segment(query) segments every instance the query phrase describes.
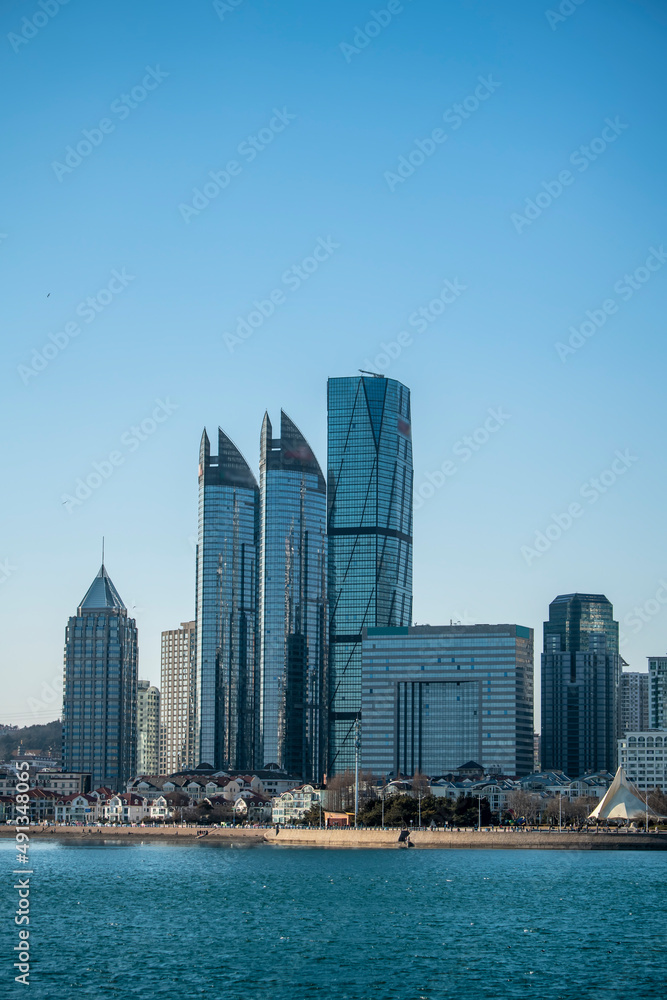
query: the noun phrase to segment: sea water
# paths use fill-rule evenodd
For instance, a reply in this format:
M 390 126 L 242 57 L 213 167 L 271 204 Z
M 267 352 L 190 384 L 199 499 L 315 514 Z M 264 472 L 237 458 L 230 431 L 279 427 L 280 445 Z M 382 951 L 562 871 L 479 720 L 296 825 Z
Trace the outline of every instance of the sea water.
M 30 987 L 14 982 L 16 882 L 13 841 L 1 841 L 3 917 L 0 929 L 1 996 L 55 1000 L 75 998 L 211 998 L 215 1000 L 299 1000 L 317 996 L 356 1000 L 468 1000 L 533 996 L 541 1000 L 664 996 L 667 975 L 667 853 L 528 850 L 324 849 L 167 842 L 33 842 L 30 848 Z

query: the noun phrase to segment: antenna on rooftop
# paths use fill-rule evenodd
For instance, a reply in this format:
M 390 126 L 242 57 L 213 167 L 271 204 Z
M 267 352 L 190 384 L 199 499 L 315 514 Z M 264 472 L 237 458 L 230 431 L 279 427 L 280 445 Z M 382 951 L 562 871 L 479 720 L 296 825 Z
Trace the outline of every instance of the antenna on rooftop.
M 104 554 L 105 540 L 103 535 L 102 540 L 102 567 L 104 567 Z

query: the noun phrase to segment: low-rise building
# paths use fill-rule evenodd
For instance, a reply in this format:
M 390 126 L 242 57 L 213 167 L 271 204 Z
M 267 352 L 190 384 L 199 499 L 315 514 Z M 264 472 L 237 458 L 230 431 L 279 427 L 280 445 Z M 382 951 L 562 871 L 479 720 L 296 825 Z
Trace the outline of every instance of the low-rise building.
M 152 821 L 159 820 L 164 821 L 172 817 L 172 811 L 166 798 L 162 794 L 156 798 L 148 802 L 148 815 Z
M 34 777 L 35 786 L 55 791 L 61 794 L 84 794 L 90 792 L 91 782 L 91 774 L 83 772 L 64 772 L 51 769 L 44 769 L 37 772 Z
M 111 823 L 125 824 L 140 823 L 145 819 L 149 811 L 147 800 L 135 793 L 122 793 L 112 796 L 104 806 L 104 817 Z
M 305 784 L 295 788 L 285 791 L 280 795 L 273 798 L 271 818 L 273 823 L 282 824 L 288 824 L 300 822 L 313 805 L 322 805 L 322 790 L 310 784 Z
M 73 825 L 78 824 L 90 824 L 97 823 L 100 818 L 100 805 L 98 799 L 92 794 L 73 794 L 61 796 L 55 805 L 55 821 L 59 824 Z
M 13 796 L 4 795 L 0 795 L 0 824 L 5 824 L 15 818 L 15 800 Z
M 237 821 L 243 821 L 260 823 L 272 821 L 272 800 L 263 796 L 251 793 L 247 795 L 243 795 L 238 798 L 234 804 L 234 809 Z

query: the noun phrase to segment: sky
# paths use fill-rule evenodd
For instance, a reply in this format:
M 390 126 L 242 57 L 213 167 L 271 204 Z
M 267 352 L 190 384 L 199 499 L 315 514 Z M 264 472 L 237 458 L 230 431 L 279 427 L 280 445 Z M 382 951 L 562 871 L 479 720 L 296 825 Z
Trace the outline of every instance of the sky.
M 665 652 L 667 581 L 664 534 L 664 323 L 667 282 L 667 212 L 664 194 L 667 12 L 662 0 L 512 0 L 379 0 L 170 2 L 5 0 L 0 11 L 0 76 L 5 108 L 0 217 L 4 513 L 0 560 L 3 704 L 0 723 L 43 723 L 59 715 L 64 629 L 100 567 L 103 535 L 108 572 L 138 624 L 141 676 L 159 684 L 160 632 L 193 618 L 198 449 L 202 430 L 222 426 L 256 469 L 262 416 L 286 410 L 326 466 L 326 379 L 370 368 L 411 388 L 415 468 L 414 619 L 416 623 L 518 623 L 535 629 L 536 668 L 550 600 L 573 591 L 607 594 L 621 626 L 621 652 L 632 669 L 646 670 L 646 656 Z

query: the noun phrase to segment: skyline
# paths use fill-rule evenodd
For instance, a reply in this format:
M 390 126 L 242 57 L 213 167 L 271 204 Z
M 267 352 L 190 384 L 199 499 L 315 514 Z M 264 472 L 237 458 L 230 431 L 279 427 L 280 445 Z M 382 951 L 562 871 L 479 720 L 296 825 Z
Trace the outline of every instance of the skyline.
M 61 675 L 65 626 L 97 570 L 102 535 L 111 576 L 138 623 L 140 677 L 159 685 L 160 633 L 193 618 L 198 445 L 203 427 L 222 427 L 257 471 L 261 415 L 284 408 L 326 465 L 326 380 L 378 365 L 412 390 L 415 491 L 435 492 L 414 507 L 414 622 L 421 624 L 519 622 L 541 636 L 550 601 L 562 593 L 605 593 L 625 636 L 619 649 L 634 671 L 665 651 L 667 592 L 664 547 L 656 537 L 665 483 L 662 404 L 665 209 L 659 165 L 664 160 L 665 110 L 660 101 L 665 18 L 658 3 L 588 0 L 561 22 L 523 1 L 501 14 L 488 2 L 470 2 L 444 12 L 435 3 L 407 4 L 364 46 L 354 45 L 355 29 L 370 22 L 369 6 L 345 1 L 330 11 L 247 0 L 228 13 L 211 5 L 166 14 L 153 2 L 132 13 L 136 31 L 127 36 L 121 14 L 67 4 L 16 51 L 8 37 L 34 9 L 14 0 L 1 13 L 5 37 L 0 70 L 16 97 L 8 115 L 15 150 L 1 155 L 7 198 L 0 219 L 5 315 L 3 389 L 7 483 L 0 597 L 5 627 L 6 723 L 46 722 L 60 713 L 58 701 L 45 702 L 41 687 Z M 106 118 L 114 126 L 69 173 L 51 167 Z M 97 464 L 110 473 L 80 505 L 62 501 Z M 22 371 L 47 344 L 42 370 Z M 40 629 L 27 627 L 38 606 Z

